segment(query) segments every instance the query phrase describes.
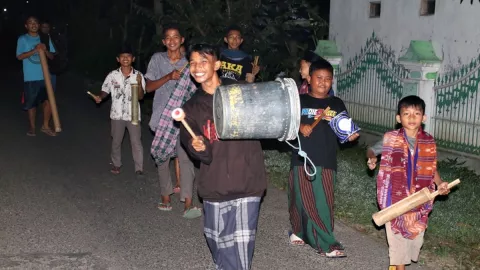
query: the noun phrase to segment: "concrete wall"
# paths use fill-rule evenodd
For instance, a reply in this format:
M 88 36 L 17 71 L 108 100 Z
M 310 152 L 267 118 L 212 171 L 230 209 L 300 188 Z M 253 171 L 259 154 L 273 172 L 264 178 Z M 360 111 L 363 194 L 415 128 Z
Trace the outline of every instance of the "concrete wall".
M 476 0 L 472 6 L 468 0 L 461 4 L 459 0 L 436 0 L 436 9 L 434 15 L 426 16 L 420 16 L 421 0 L 332 0 L 330 11 L 330 39 L 335 40 L 340 51 L 343 55 L 343 63 L 359 52 L 361 48 L 374 31 L 383 44 L 391 47 L 398 57 L 403 55 L 408 47 L 411 40 L 431 40 L 434 44 L 438 56 L 444 60 L 440 72 L 450 70 L 462 64 L 468 63 L 480 54 L 480 4 Z M 369 12 L 370 2 L 381 2 L 381 16 L 377 18 L 369 18 Z
M 409 45 L 411 40 L 431 40 L 435 47 L 436 53 L 443 61 L 440 72 L 448 72 L 464 64 L 468 64 L 472 60 L 480 55 L 480 3 L 475 0 L 472 6 L 468 0 L 461 4 L 459 0 L 436 0 L 435 14 L 428 16 L 420 16 L 421 0 L 332 0 L 330 10 L 330 39 L 335 41 L 339 50 L 343 55 L 343 60 L 339 65 L 343 66 L 365 46 L 366 41 L 374 32 L 381 42 L 393 50 L 397 58 L 404 55 Z M 465 161 L 469 167 L 480 173 L 480 157 L 451 151 L 439 151 L 439 158 L 457 158 L 461 161 Z M 361 132 L 361 142 L 371 144 L 382 138 L 377 134 Z M 370 2 L 381 2 L 381 16 L 377 18 L 370 18 Z

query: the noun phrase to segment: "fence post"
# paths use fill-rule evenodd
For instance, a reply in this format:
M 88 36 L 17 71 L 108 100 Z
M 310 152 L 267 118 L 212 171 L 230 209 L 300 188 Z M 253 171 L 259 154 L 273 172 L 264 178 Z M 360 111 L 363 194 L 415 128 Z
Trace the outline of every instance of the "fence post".
M 427 117 L 425 124 L 425 130 L 433 136 L 434 136 L 434 122 L 436 110 L 436 103 L 434 87 L 434 83 L 441 65 L 442 61 L 436 54 L 431 41 L 417 40 L 412 40 L 408 49 L 404 56 L 399 58 L 399 62 L 403 65 L 410 71 L 408 79 L 405 83 L 403 96 L 413 95 L 417 95 L 425 101 L 426 107 L 425 114 Z
M 335 41 L 329 40 L 319 40 L 318 39 L 316 48 L 314 52 L 325 59 L 330 62 L 334 69 L 334 79 L 332 87 L 336 95 L 336 91 L 337 80 L 336 76 L 339 72 L 339 69 L 342 58 L 342 54 L 338 51 Z

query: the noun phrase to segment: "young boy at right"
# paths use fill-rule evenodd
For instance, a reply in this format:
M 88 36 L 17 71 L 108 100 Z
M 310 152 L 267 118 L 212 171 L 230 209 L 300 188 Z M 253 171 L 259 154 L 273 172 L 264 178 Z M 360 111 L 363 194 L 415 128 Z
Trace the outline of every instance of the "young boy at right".
M 372 171 L 376 166 L 377 156 L 381 154 L 380 168 L 377 178 L 377 198 L 380 209 L 383 209 L 426 187 L 434 192 L 436 185 L 441 195 L 449 194 L 447 182 L 442 181 L 437 170 L 437 159 L 436 144 L 434 138 L 422 129 L 422 122 L 426 121 L 425 108 L 425 103 L 419 96 L 406 96 L 398 102 L 396 121 L 401 124 L 402 128 L 385 133 L 383 139 L 367 150 L 368 166 Z M 389 247 L 390 269 L 404 270 L 406 265 L 418 261 L 420 250 L 423 244 L 425 231 L 428 223 L 428 216 L 433 207 L 433 202 L 430 201 L 390 221 L 385 224 L 387 240 Z

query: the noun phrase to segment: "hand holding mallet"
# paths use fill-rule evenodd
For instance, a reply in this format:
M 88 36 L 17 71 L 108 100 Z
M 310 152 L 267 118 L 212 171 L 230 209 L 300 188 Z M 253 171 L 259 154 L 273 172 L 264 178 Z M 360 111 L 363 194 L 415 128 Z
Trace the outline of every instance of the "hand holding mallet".
M 172 118 L 177 121 L 181 122 L 192 137 L 193 138 L 192 145 L 195 150 L 200 152 L 205 150 L 206 148 L 205 144 L 203 142 L 202 137 L 199 137 L 195 135 L 195 134 L 189 125 L 185 120 L 185 113 L 182 108 L 177 108 L 172 111 Z

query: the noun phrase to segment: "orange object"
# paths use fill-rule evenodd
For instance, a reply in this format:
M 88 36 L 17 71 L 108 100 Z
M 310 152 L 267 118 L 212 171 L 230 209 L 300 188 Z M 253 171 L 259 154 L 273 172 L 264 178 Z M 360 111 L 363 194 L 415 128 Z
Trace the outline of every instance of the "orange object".
M 62 131 L 59 117 L 54 93 L 52 85 L 51 80 L 48 64 L 46 54 L 43 50 L 40 50 L 39 53 L 41 65 L 44 77 L 45 84 L 47 92 L 49 103 L 51 108 L 53 121 L 55 129 L 56 132 L 60 132 Z

